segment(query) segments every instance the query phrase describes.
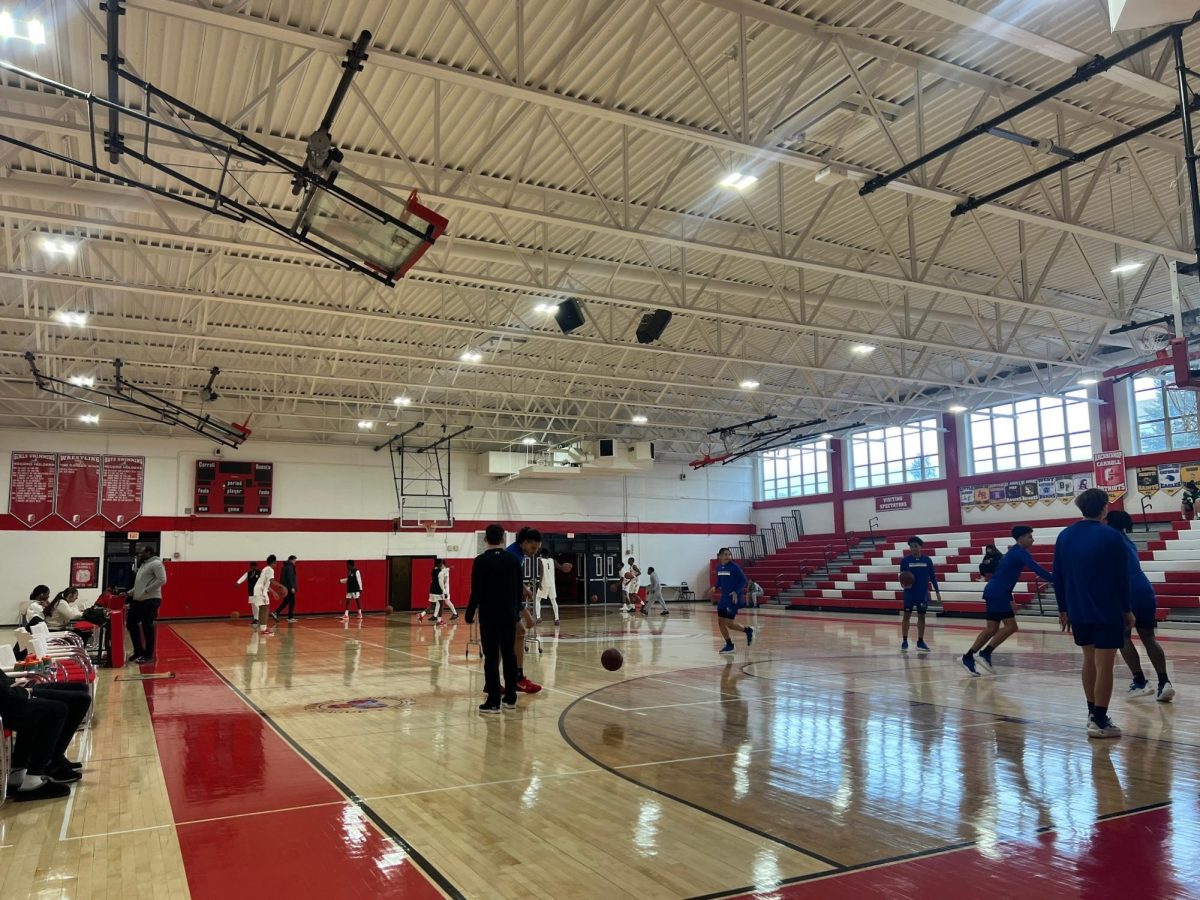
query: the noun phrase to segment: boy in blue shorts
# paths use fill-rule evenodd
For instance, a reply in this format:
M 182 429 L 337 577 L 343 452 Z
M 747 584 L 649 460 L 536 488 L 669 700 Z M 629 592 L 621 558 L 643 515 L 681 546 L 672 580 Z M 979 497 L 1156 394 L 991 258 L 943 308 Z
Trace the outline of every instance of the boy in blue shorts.
M 911 613 L 916 610 L 918 616 L 917 627 L 917 651 L 925 654 L 931 650 L 924 640 L 926 623 L 926 614 L 931 586 L 941 601 L 941 595 L 932 559 L 922 552 L 924 541 L 919 537 L 913 536 L 908 543 L 910 554 L 902 559 L 899 572 L 909 572 L 914 578 L 913 584 L 904 589 L 901 651 L 906 653 L 909 648 L 908 639 Z
M 1013 526 L 1011 534 L 1015 542 L 997 565 L 994 573 L 984 588 L 983 594 L 987 624 L 968 651 L 961 658 L 961 665 L 973 676 L 980 674 L 976 668 L 974 654 L 978 651 L 980 664 L 989 672 L 993 672 L 992 657 L 994 650 L 1018 630 L 1013 603 L 1013 590 L 1023 570 L 1027 567 L 1049 583 L 1053 577 L 1034 560 L 1028 549 L 1034 542 L 1033 529 L 1026 525 Z
M 1175 698 L 1175 690 L 1168 677 L 1165 652 L 1156 639 L 1156 596 L 1152 586 L 1142 569 L 1135 545 L 1127 536 L 1133 529 L 1133 521 L 1130 515 L 1122 510 L 1110 510 L 1106 517 L 1106 523 L 1123 534 L 1130 558 L 1131 584 L 1131 608 L 1135 618 L 1135 627 L 1156 672 L 1158 680 L 1157 697 L 1158 702 L 1169 702 Z M 1134 676 L 1126 694 L 1131 697 L 1155 693 L 1155 689 L 1149 685 L 1142 669 L 1139 654 L 1132 640 L 1132 631 L 1128 631 L 1120 653 Z
M 1074 501 L 1084 518 L 1060 532 L 1055 546 L 1053 578 L 1061 628 L 1073 630 L 1075 643 L 1083 652 L 1082 684 L 1089 710 L 1088 737 L 1117 738 L 1122 732 L 1107 715 L 1113 686 L 1113 670 L 1117 651 L 1123 646 L 1127 631 L 1135 625 L 1135 618 L 1131 610 L 1129 553 L 1123 535 L 1103 522 L 1109 501 L 1106 491 L 1093 488 L 1083 492 Z
M 720 548 L 718 556 L 718 566 L 716 572 L 716 584 L 712 590 L 713 595 L 718 598 L 717 612 L 719 629 L 725 642 L 719 653 L 732 653 L 735 649 L 730 636 L 730 629 L 741 631 L 745 634 L 748 647 L 752 642 L 755 629 L 740 624 L 735 621 L 740 600 L 743 596 L 748 580 L 742 569 L 732 561 L 732 555 L 728 548 Z

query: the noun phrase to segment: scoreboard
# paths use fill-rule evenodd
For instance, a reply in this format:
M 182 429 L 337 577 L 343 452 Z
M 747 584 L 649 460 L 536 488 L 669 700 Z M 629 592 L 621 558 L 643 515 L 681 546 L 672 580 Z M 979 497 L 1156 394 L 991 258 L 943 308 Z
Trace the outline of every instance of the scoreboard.
M 195 514 L 256 515 L 270 515 L 272 511 L 273 463 L 219 460 L 197 460 L 193 509 Z

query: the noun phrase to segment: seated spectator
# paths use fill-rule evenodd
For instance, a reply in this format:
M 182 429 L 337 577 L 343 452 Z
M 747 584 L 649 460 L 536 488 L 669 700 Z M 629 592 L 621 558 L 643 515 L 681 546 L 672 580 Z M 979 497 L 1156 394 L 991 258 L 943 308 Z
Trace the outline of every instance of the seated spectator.
M 16 736 L 9 779 L 10 796 L 17 802 L 66 797 L 70 793 L 67 784 L 81 780 L 81 764 L 70 761 L 64 754 L 90 707 L 91 699 L 87 691 L 65 690 L 59 687 L 39 685 L 29 689 L 19 686 L 4 672 L 0 671 L 0 715 L 6 727 L 14 731 Z
M 29 601 L 23 609 L 21 623 L 27 627 L 34 624 L 44 621 L 44 615 L 45 607 L 49 604 L 50 590 L 47 585 L 38 585 L 30 592 Z
M 36 614 L 51 630 L 60 630 L 70 627 L 73 623 L 82 618 L 82 612 L 76 605 L 78 591 L 72 587 L 59 592 L 53 599 L 42 602 L 31 598 L 31 603 L 27 614 L 31 625 L 37 623 L 34 619 Z

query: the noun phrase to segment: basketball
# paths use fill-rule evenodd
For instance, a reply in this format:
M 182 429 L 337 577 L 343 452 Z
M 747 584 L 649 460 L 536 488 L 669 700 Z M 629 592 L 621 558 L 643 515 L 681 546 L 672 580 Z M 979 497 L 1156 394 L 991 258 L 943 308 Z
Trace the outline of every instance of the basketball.
M 623 661 L 623 657 L 620 651 L 613 648 L 611 648 L 604 651 L 601 656 L 601 663 L 604 668 L 609 671 L 615 671 L 621 668 Z
M 600 602 L 597 594 L 591 594 L 589 602 L 594 604 Z
M 269 592 L 274 600 L 282 600 L 287 594 L 287 588 L 278 582 L 273 581 L 268 588 Z
M 573 569 L 573 563 L 564 563 L 560 566 L 563 573 L 570 573 Z
M 901 586 L 906 589 L 912 587 L 915 582 L 915 577 L 910 571 L 902 571 L 899 576 L 899 581 Z

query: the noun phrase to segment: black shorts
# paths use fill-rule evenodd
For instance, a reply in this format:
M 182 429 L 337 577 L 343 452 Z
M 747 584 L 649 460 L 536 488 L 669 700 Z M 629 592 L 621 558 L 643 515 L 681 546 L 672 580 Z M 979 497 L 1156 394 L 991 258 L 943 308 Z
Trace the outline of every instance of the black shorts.
M 1121 648 L 1124 644 L 1126 633 L 1124 622 L 1091 624 L 1072 623 L 1072 629 L 1075 645 L 1080 646 L 1093 646 L 1097 649 L 1115 650 Z
M 996 608 L 990 608 L 986 610 L 986 620 L 989 621 L 1001 622 L 1010 619 L 1015 619 L 1015 613 L 1011 606 L 1006 610 L 1000 610 Z
M 718 617 L 729 620 L 734 620 L 737 615 L 738 608 L 735 603 L 727 601 L 722 601 L 718 604 L 717 611 Z
M 1157 627 L 1156 610 L 1135 610 L 1135 628 L 1153 630 Z

